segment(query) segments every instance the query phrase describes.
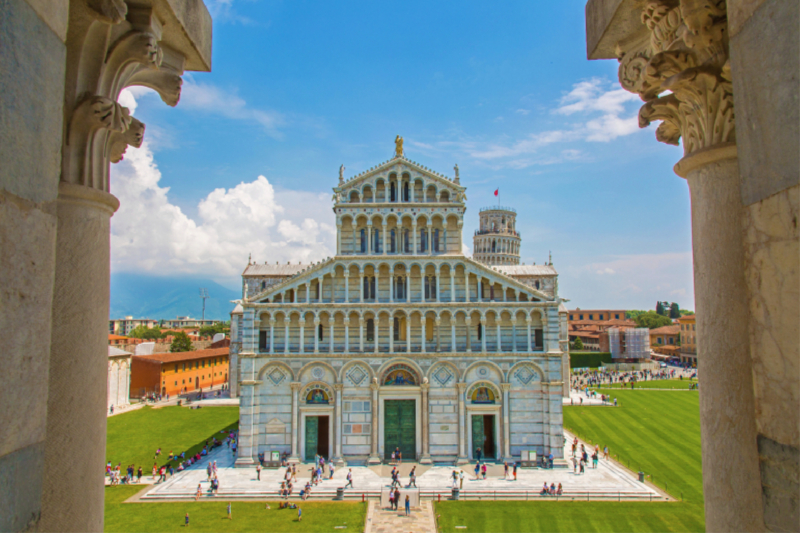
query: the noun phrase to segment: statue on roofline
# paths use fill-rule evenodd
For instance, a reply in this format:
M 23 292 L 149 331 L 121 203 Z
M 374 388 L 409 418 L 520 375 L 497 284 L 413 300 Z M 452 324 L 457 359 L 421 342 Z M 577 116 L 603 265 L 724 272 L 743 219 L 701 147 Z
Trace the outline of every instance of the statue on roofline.
M 403 157 L 404 153 L 403 148 L 403 139 L 401 136 L 397 135 L 395 140 L 396 148 L 396 157 Z
M 346 167 L 342 164 L 339 169 L 339 184 L 342 184 L 344 181 L 344 171 Z

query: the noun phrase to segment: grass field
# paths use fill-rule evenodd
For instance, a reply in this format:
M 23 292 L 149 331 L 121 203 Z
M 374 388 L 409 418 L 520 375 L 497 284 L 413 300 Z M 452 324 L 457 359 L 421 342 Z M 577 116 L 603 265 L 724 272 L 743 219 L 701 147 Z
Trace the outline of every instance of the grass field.
M 688 378 L 683 380 L 675 379 L 645 381 L 640 381 L 635 383 L 635 389 L 689 389 L 694 384 L 698 383 L 697 379 L 688 380 Z M 611 388 L 615 389 L 626 388 L 630 390 L 630 386 L 624 387 L 619 383 L 612 384 L 604 384 L 601 388 Z
M 105 510 L 105 531 L 111 533 L 134 532 L 138 533 L 192 531 L 230 532 L 259 531 L 280 533 L 335 532 L 343 531 L 358 532 L 363 531 L 366 515 L 366 505 L 359 502 L 302 502 L 303 520 L 298 522 L 297 510 L 286 509 L 278 511 L 278 501 L 270 502 L 271 509 L 266 511 L 264 502 L 232 502 L 232 521 L 227 519 L 227 501 L 172 503 L 122 503 L 144 487 L 138 486 L 106 487 Z M 184 516 L 188 512 L 190 516 L 190 528 L 184 528 Z M 345 529 L 334 529 L 345 524 Z
M 440 531 L 451 533 L 466 531 L 494 532 L 587 531 L 620 532 L 704 531 L 698 394 L 664 391 L 636 391 L 613 389 L 619 404 L 618 408 L 564 406 L 564 426 L 587 441 L 609 446 L 610 452 L 635 471 L 642 470 L 657 484 L 682 501 L 673 503 L 617 502 L 445 502 L 437 504 Z M 467 530 L 455 529 L 466 524 Z
M 146 407 L 140 409 L 108 418 L 107 430 L 107 460 L 114 464 L 121 463 L 123 471 L 130 464 L 143 467 L 146 477 L 151 474 L 156 449 L 161 448 L 162 454 L 157 461 L 159 465 L 165 464 L 170 450 L 177 454 L 183 451 L 193 451 L 202 448 L 206 440 L 215 435 L 220 440 L 223 436 L 219 431 L 237 427 L 238 421 L 238 407 L 210 407 L 199 409 L 191 409 L 183 407 L 166 407 L 158 409 Z

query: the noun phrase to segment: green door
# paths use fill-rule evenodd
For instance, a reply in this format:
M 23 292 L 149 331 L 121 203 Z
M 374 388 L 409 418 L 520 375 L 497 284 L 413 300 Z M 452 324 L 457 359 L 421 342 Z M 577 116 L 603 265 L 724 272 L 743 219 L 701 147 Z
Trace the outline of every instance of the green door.
M 318 445 L 319 421 L 318 417 L 310 416 L 305 417 L 305 460 L 313 462 L 317 453 Z
M 472 457 L 477 459 L 477 450 L 480 446 L 482 454 L 482 459 L 486 458 L 485 447 L 485 442 L 486 438 L 484 424 L 484 417 L 481 415 L 472 415 Z
M 392 452 L 399 448 L 402 454 L 403 459 L 407 461 L 416 461 L 416 400 L 386 400 L 384 404 L 384 442 L 385 458 L 390 461 Z

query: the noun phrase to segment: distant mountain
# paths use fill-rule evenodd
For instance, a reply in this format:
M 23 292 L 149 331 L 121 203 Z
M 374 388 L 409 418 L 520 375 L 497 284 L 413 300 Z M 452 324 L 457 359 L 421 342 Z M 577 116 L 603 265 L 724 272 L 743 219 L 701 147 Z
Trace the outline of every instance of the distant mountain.
M 130 315 L 136 318 L 173 319 L 179 316 L 189 316 L 200 319 L 202 314 L 202 300 L 199 295 L 199 288 L 207 288 L 209 297 L 206 301 L 205 319 L 230 320 L 230 313 L 234 306 L 229 300 L 241 298 L 241 292 L 231 290 L 213 281 L 206 279 L 179 277 L 160 277 L 127 273 L 112 273 L 110 287 L 110 317 L 115 319 Z

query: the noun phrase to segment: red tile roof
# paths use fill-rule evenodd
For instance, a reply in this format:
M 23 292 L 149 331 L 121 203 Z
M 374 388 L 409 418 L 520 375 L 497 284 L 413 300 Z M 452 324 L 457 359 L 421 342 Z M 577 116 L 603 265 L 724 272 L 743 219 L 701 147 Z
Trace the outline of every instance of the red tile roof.
M 137 356 L 139 359 L 159 362 L 164 363 L 169 363 L 221 356 L 225 356 L 229 355 L 229 350 L 228 346 L 223 348 L 218 348 L 192 351 L 188 352 L 160 353 L 144 356 Z

